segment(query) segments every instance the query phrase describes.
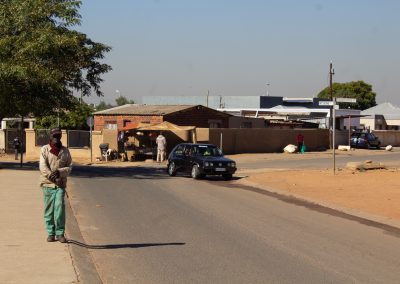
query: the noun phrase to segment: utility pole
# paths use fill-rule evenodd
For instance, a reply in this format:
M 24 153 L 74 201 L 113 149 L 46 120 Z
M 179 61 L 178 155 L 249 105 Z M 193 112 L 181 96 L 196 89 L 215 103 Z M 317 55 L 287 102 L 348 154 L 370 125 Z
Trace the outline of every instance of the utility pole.
M 206 105 L 208 108 L 209 102 L 209 95 L 210 91 L 208 89 L 207 94 Z
M 333 101 L 333 93 L 332 82 L 332 78 L 335 73 L 333 67 L 332 62 L 331 60 L 330 65 L 329 76 L 330 80 L 329 84 L 330 90 L 329 89 L 330 95 L 330 101 Z M 334 118 L 333 117 L 333 109 L 334 105 L 330 107 L 330 117 L 329 121 L 330 137 L 330 147 L 333 148 L 333 140 L 332 136 L 333 119 L 336 119 Z

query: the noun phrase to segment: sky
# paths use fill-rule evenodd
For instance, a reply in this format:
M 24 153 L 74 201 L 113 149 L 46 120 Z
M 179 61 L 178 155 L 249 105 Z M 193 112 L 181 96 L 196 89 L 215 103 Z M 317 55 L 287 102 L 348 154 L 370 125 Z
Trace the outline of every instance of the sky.
M 140 104 L 142 96 L 156 95 L 163 96 L 204 96 L 208 93 L 215 96 L 257 96 L 264 95 L 290 97 L 314 97 L 329 84 L 329 65 L 332 60 L 334 71 L 333 82 L 346 82 L 362 80 L 373 86 L 377 103 L 390 102 L 400 106 L 399 88 L 400 46 L 400 1 L 393 0 L 200 0 L 84 0 L 81 9 L 82 23 L 77 29 L 86 34 L 93 40 L 111 46 L 112 50 L 106 54 L 104 61 L 112 66 L 113 70 L 103 76 L 104 82 L 100 85 L 105 97 L 99 98 L 93 95 L 85 101 L 96 104 L 103 100 L 111 104 L 119 94 Z

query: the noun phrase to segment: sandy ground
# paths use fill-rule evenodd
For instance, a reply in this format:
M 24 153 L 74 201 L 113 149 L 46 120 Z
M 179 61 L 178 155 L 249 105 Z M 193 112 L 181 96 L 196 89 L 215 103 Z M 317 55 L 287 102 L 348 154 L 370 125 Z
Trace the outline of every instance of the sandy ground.
M 252 174 L 245 178 L 241 182 L 278 189 L 290 195 L 325 204 L 346 208 L 392 219 L 400 221 L 400 170 L 396 169 L 389 169 L 387 170 L 370 170 L 362 172 L 346 170 L 338 171 L 334 177 L 332 170 L 271 171 Z

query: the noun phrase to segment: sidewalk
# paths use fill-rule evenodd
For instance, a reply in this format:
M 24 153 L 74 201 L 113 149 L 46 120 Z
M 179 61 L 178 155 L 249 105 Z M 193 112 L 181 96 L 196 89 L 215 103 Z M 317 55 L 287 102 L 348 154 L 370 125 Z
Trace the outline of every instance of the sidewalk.
M 77 277 L 74 270 L 67 244 L 62 244 L 58 242 L 46 243 L 47 234 L 44 227 L 43 212 L 43 196 L 38 183 L 39 172 L 35 170 L 25 169 L 17 169 L 13 170 L 5 169 L 0 169 L 0 178 L 1 182 L 0 195 L 0 206 L 1 210 L 0 219 L 0 253 L 1 257 L 0 266 L 0 283 L 72 283 L 77 283 Z

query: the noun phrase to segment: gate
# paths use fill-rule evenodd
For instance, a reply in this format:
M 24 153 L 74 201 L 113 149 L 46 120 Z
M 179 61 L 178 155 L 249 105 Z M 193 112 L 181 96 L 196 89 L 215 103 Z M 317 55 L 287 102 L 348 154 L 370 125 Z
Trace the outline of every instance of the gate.
M 90 133 L 89 131 L 75 130 L 68 130 L 68 136 L 67 134 L 68 142 L 68 147 L 73 148 L 83 148 L 87 147 L 90 148 Z
M 26 148 L 25 143 L 26 145 L 26 134 L 24 130 L 22 134 L 23 137 L 21 137 L 21 131 L 18 129 L 8 128 L 10 129 L 6 129 L 5 136 L 6 134 L 6 139 L 5 137 L 6 142 L 5 149 L 6 153 L 14 153 L 15 149 L 14 148 L 13 140 L 17 137 L 19 138 L 22 144 L 21 146 L 22 146 L 21 150 L 25 153 Z

